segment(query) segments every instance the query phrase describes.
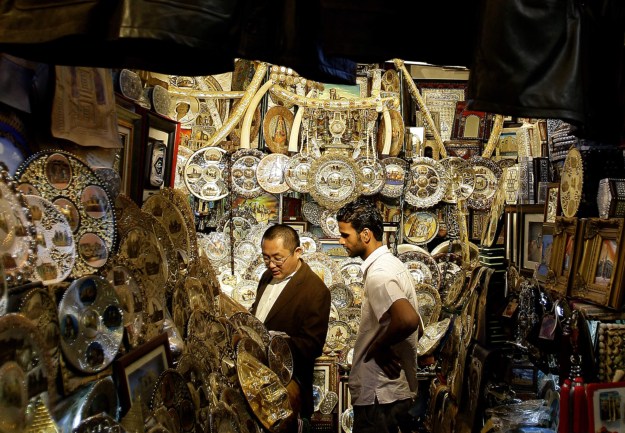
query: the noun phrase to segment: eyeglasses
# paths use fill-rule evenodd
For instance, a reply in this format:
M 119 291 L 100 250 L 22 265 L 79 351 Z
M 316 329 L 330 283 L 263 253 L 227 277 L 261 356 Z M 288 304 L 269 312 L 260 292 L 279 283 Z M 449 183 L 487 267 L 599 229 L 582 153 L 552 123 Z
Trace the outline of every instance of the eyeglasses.
M 292 252 L 287 256 L 283 258 L 275 259 L 277 258 L 271 258 L 263 256 L 263 260 L 266 266 L 269 266 L 271 262 L 272 263 L 277 266 L 280 267 L 288 260 L 288 258 L 294 254 L 295 250 Z

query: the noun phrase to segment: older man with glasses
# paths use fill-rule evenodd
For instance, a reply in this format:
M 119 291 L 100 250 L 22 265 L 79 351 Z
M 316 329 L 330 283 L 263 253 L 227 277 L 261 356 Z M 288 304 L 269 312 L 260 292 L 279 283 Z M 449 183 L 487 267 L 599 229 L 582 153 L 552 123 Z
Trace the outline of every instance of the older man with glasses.
M 298 393 L 293 390 L 299 388 L 299 400 L 302 406 L 292 408 L 300 414 L 301 419 L 309 419 L 313 412 L 313 373 L 315 359 L 321 355 L 327 334 L 330 310 L 330 292 L 323 281 L 301 258 L 303 252 L 297 232 L 286 224 L 275 224 L 266 230 L 261 241 L 262 256 L 267 268 L 259 282 L 256 299 L 251 308 L 251 313 L 264 323 L 271 334 L 285 335 L 293 356 L 294 364 L 293 382 L 287 387 L 290 393 Z

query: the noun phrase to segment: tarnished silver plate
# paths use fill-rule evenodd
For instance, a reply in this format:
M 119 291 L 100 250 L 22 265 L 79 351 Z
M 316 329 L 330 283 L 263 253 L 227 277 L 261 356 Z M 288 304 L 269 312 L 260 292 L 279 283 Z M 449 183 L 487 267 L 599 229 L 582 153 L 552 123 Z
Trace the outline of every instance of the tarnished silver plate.
M 475 186 L 473 191 L 467 200 L 467 205 L 471 208 L 479 210 L 485 210 L 489 208 L 496 190 L 500 178 L 502 174 L 502 169 L 496 163 L 489 159 L 477 156 L 474 156 L 467 161 L 475 173 Z
M 377 159 L 366 157 L 361 157 L 356 160 L 357 165 L 361 171 L 363 176 L 362 194 L 367 196 L 379 193 L 385 185 L 386 177 L 384 166 Z

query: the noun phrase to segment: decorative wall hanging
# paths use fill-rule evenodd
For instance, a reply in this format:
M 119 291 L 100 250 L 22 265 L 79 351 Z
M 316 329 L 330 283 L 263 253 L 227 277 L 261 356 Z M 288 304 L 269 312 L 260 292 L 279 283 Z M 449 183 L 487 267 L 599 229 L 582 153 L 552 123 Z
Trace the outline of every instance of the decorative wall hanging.
M 406 219 L 403 227 L 405 239 L 409 242 L 415 244 L 425 244 L 431 241 L 439 233 L 439 224 L 437 215 L 430 212 L 413 212 Z
M 356 160 L 356 164 L 359 168 L 363 176 L 362 194 L 367 196 L 374 195 L 381 191 L 385 184 L 386 179 L 384 166 L 374 157 L 373 158 L 364 156 L 366 157 L 361 157 Z
M 448 203 L 455 203 L 458 197 L 466 199 L 472 194 L 475 186 L 475 173 L 465 159 L 457 157 L 448 157 L 440 160 L 439 162 L 446 170 L 447 176 L 449 180 L 445 193 L 442 199 Z
M 103 183 L 88 165 L 68 152 L 57 150 L 50 150 L 36 153 L 21 165 L 16 176 L 17 181 L 30 185 L 42 197 L 50 201 L 63 213 L 72 229 L 77 252 L 75 264 L 70 277 L 76 278 L 93 273 L 106 264 L 115 242 L 116 228 L 113 206 Z
M 232 162 L 231 169 L 231 182 L 232 190 L 238 195 L 247 198 L 255 198 L 262 194 L 263 191 L 258 182 L 257 175 L 257 169 L 258 165 L 265 155 L 264 153 L 256 149 L 241 149 L 234 153 L 231 158 Z
M 275 334 L 271 339 L 268 349 L 268 364 L 271 369 L 278 377 L 283 385 L 286 386 L 291 381 L 294 367 L 292 353 L 287 341 L 285 338 Z
M 273 106 L 265 114 L 263 125 L 263 137 L 269 150 L 273 153 L 288 154 L 288 142 L 293 124 L 294 116 L 292 112 L 287 108 L 282 106 Z
M 167 369 L 161 373 L 153 387 L 154 390 L 148 405 L 150 412 L 154 414 L 154 418 L 163 425 L 171 425 L 173 430 L 179 432 L 190 433 L 194 431 L 196 422 L 195 415 L 195 408 L 190 391 L 184 378 L 179 372 L 174 369 Z
M 389 110 L 391 129 L 391 138 L 390 149 L 387 156 L 396 157 L 402 149 L 404 142 L 405 127 L 403 118 L 401 114 L 398 110 Z M 377 132 L 377 150 L 379 154 L 383 154 L 385 141 L 384 140 L 386 126 L 385 122 L 381 122 Z
M 398 258 L 402 261 L 413 277 L 416 284 L 429 284 L 438 290 L 441 283 L 441 274 L 437 264 L 433 257 L 429 254 L 416 251 L 409 251 L 398 254 Z
M 309 179 L 309 175 L 311 167 L 315 159 L 311 154 L 299 153 L 290 158 L 285 168 L 284 175 L 286 182 L 290 188 L 297 192 L 304 193 L 308 192 L 310 190 Z
M 336 215 L 336 211 L 327 209 L 322 211 L 320 218 L 320 225 L 325 235 L 330 238 L 340 238 L 340 233 L 338 227 L 338 223 Z
M 326 153 L 312 163 L 308 180 L 310 187 L 310 193 L 314 200 L 327 209 L 335 210 L 352 201 L 360 194 L 363 181 L 362 174 L 354 161 L 349 158 L 338 153 Z
M 441 199 L 447 190 L 447 185 L 449 181 L 449 177 L 444 168 L 439 162 L 431 158 L 425 157 L 415 157 L 411 166 L 411 181 L 405 193 L 405 200 L 410 204 L 416 207 L 423 208 L 431 207 L 437 204 Z
M 380 193 L 383 196 L 392 198 L 401 196 L 403 191 L 407 173 L 407 164 L 405 160 L 399 158 L 391 157 L 390 158 L 386 158 L 381 161 L 384 167 L 386 178 L 385 183 Z
M 272 153 L 262 158 L 257 167 L 256 174 L 260 186 L 266 191 L 273 194 L 279 194 L 289 190 L 289 186 L 285 178 L 285 170 L 289 162 L 289 157 L 281 153 Z
M 418 307 L 418 311 L 423 321 L 424 326 L 426 326 L 437 321 L 442 307 L 442 305 L 439 292 L 432 285 L 423 283 L 419 284 L 415 284 L 415 288 L 416 302 Z
M 485 210 L 490 207 L 500 178 L 502 174 L 502 169 L 496 163 L 489 159 L 481 157 L 475 156 L 468 160 L 469 164 L 475 172 L 475 186 L 473 192 L 467 200 L 467 205 L 474 209 L 481 210 Z
M 331 286 L 335 283 L 341 282 L 341 274 L 337 263 L 324 253 L 312 253 L 306 257 L 306 262 L 317 275 L 323 280 L 327 287 Z
M 583 177 L 583 166 L 581 154 L 577 148 L 571 147 L 568 152 L 560 175 L 560 202 L 563 215 L 570 218 L 575 216 L 580 205 L 584 178 Z
M 321 221 L 321 215 L 323 210 L 318 204 L 313 201 L 305 201 L 302 205 L 302 214 L 305 219 L 309 222 L 314 225 L 320 225 Z
M 205 147 L 193 153 L 187 161 L 184 167 L 183 175 L 185 184 L 191 194 L 203 200 L 210 201 L 215 201 L 224 197 L 229 193 L 227 183 L 229 171 L 226 151 L 219 147 Z

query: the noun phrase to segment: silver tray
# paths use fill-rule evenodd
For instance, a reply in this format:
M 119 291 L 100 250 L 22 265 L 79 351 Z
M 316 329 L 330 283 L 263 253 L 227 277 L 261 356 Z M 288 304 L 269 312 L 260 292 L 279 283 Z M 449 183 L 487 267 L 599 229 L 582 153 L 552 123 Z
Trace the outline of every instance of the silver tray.
M 409 185 L 405 192 L 405 200 L 410 204 L 419 208 L 428 208 L 433 206 L 440 202 L 446 191 L 449 179 L 445 169 L 438 161 L 428 157 L 415 157 L 411 166 L 411 180 Z
M 263 190 L 258 182 L 257 175 L 257 169 L 258 165 L 265 155 L 264 153 L 256 149 L 241 149 L 234 153 L 231 158 L 232 162 L 230 175 L 232 190 L 239 196 L 247 198 L 254 198 L 260 196 L 263 192 Z

